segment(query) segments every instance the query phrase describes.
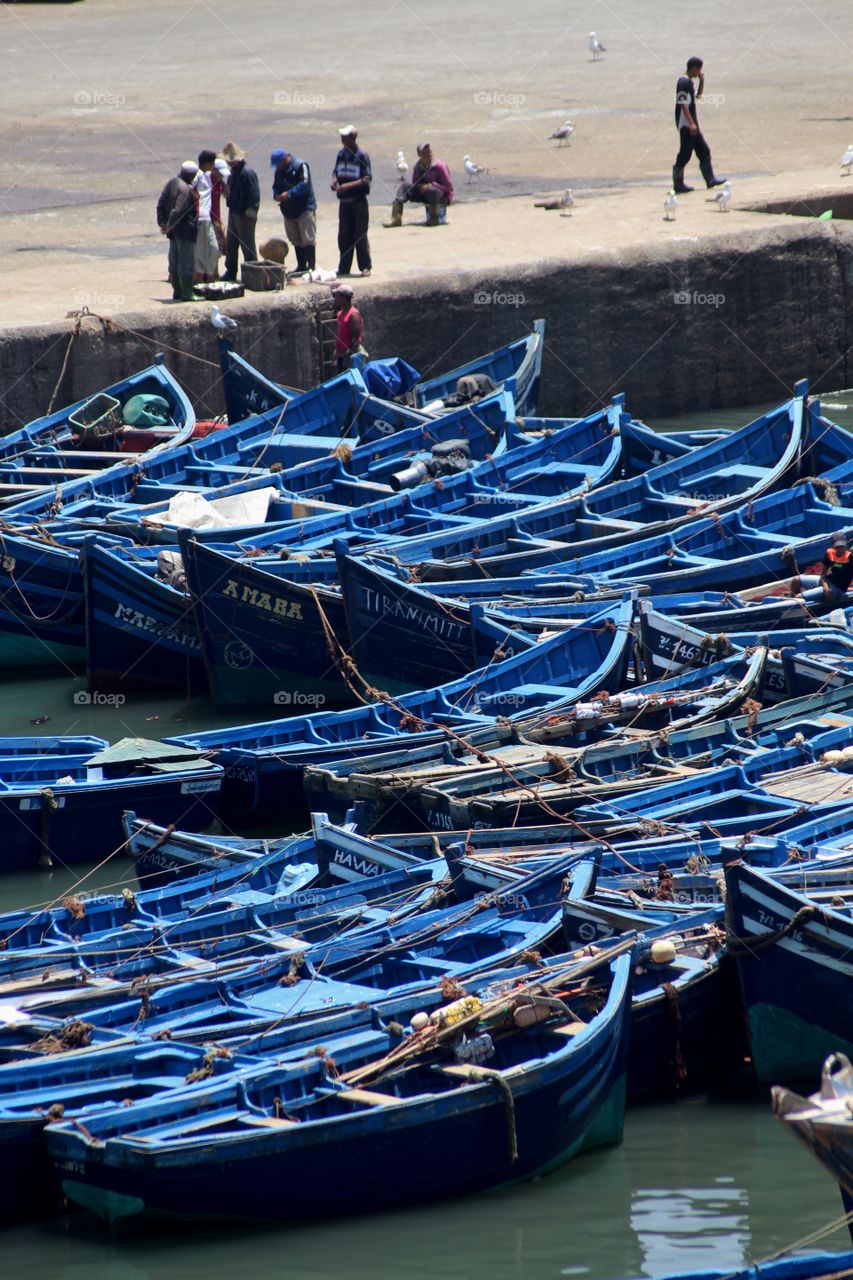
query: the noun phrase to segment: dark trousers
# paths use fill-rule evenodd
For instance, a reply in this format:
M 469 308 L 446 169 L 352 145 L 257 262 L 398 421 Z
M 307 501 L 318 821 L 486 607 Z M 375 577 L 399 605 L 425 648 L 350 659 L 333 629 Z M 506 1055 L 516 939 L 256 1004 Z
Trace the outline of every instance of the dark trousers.
M 238 266 L 238 253 L 242 251 L 244 261 L 257 261 L 257 253 L 255 241 L 256 219 L 229 211 L 227 227 L 225 255 L 225 275 L 236 279 Z
M 395 195 L 395 201 L 422 203 L 426 205 L 440 205 L 443 201 L 443 191 L 437 187 L 432 186 L 425 192 L 420 191 L 417 186 L 407 182 L 402 182 Z
M 711 151 L 700 130 L 695 134 L 691 134 L 689 128 L 683 127 L 679 129 L 680 147 L 675 163 L 675 168 L 683 170 L 694 153 L 701 165 L 711 159 Z
M 338 274 L 350 273 L 354 252 L 360 270 L 370 270 L 372 266 L 368 236 L 369 208 L 367 201 L 350 201 L 340 200 L 339 205 L 339 218 L 338 239 L 339 257 Z

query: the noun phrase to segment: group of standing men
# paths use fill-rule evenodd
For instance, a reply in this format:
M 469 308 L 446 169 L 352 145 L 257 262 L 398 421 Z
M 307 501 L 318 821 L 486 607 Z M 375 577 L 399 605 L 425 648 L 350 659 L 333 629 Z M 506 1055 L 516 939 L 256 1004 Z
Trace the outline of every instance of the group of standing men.
M 260 182 L 243 149 L 228 141 L 219 157 L 212 150 L 201 151 L 197 162 L 185 161 L 178 175 L 165 184 L 156 206 L 159 229 L 169 240 L 169 276 L 175 300 L 194 301 L 193 285 L 217 280 L 219 256 L 225 254 L 224 280 L 236 281 L 240 252 L 245 262 L 257 260 L 256 229 L 260 200 Z M 358 145 L 358 130 L 351 124 L 339 129 L 341 145 L 336 156 L 330 185 L 338 201 L 338 276 L 350 276 L 354 257 L 362 277 L 373 271 L 369 238 L 369 197 L 372 180 L 371 158 Z M 297 275 L 316 269 L 317 204 L 309 164 L 284 147 L 272 151 L 273 198 L 281 210 L 286 235 L 295 250 Z M 426 205 L 429 225 L 438 225 L 454 195 L 447 164 L 433 159 L 430 143 L 420 143 L 411 182 L 404 181 L 396 191 L 389 226 L 401 226 L 403 205 L 409 201 Z M 227 226 L 223 218 L 224 204 L 227 208 Z
M 196 161 L 184 161 L 178 174 L 164 185 L 157 203 L 157 220 L 161 233 L 169 239 L 169 275 L 174 300 L 195 301 L 193 285 L 217 280 L 219 256 L 225 254 L 224 280 L 236 280 L 240 253 L 245 261 L 257 261 L 256 230 L 260 201 L 260 183 L 256 172 L 248 163 L 246 153 L 233 142 L 228 142 L 219 157 L 213 151 L 203 150 Z M 368 235 L 369 211 L 368 199 L 372 178 L 370 157 L 358 147 L 356 127 L 347 125 L 340 130 L 341 144 L 334 165 L 331 187 L 337 196 L 339 209 L 338 244 L 339 254 L 338 275 L 350 275 L 354 256 L 363 277 L 371 274 L 372 265 Z M 273 171 L 273 198 L 282 212 L 286 234 L 294 248 L 298 274 L 316 268 L 316 201 L 309 165 L 285 148 L 273 150 L 270 160 Z M 222 215 L 227 205 L 227 225 Z
M 169 239 L 169 277 L 175 301 L 195 301 L 193 285 L 218 280 L 219 256 L 225 255 L 224 279 L 236 280 L 239 251 L 248 260 L 256 260 L 255 231 L 260 201 L 258 177 L 248 164 L 245 153 L 236 144 L 229 142 L 223 148 L 221 157 L 211 150 L 200 151 L 197 162 L 189 160 L 182 164 L 179 173 L 165 184 L 158 199 L 156 214 L 160 232 Z M 223 204 L 228 206 L 227 227 L 223 221 Z

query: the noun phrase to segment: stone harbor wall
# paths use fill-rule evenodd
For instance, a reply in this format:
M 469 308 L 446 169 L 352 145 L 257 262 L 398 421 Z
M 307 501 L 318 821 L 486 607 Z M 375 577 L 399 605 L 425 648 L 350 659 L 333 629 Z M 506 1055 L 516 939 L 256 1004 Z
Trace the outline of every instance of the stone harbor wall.
M 498 272 L 438 272 L 417 277 L 417 286 L 353 282 L 365 322 L 365 343 L 372 356 L 401 355 L 427 376 L 452 367 L 523 334 L 538 316 L 547 321 L 540 413 L 544 415 L 581 415 L 623 390 L 632 414 L 652 418 L 785 398 L 797 378 L 808 377 L 814 390 L 846 387 L 853 379 L 849 356 L 853 286 L 853 228 L 848 223 L 779 219 L 779 225 L 694 241 L 689 235 L 663 249 L 587 252 L 576 261 L 541 260 Z M 69 347 L 73 323 L 5 329 L 0 336 L 0 389 L 6 405 L 5 431 L 46 412 L 55 391 L 55 408 L 79 399 L 143 367 L 158 349 L 194 399 L 201 419 L 223 412 L 215 336 L 206 304 L 165 307 L 162 314 L 117 315 L 108 327 L 86 316 Z M 295 388 L 306 388 L 331 372 L 329 338 L 333 312 L 325 287 L 293 286 L 280 293 L 260 293 L 241 307 L 235 349 L 268 376 Z

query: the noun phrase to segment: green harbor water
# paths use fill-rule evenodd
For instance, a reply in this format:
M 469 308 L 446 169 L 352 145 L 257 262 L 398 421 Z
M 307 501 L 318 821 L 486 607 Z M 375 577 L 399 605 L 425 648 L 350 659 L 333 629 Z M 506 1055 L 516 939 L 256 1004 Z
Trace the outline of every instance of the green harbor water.
M 556 1280 L 560 1277 L 627 1280 L 705 1267 L 732 1269 L 785 1248 L 838 1219 L 841 1211 L 836 1185 L 773 1119 L 766 1094 L 732 1098 L 699 1097 L 629 1109 L 622 1146 L 581 1157 L 548 1178 L 494 1194 L 392 1214 L 382 1214 L 382 1187 L 376 1186 L 376 1215 L 335 1221 L 319 1226 L 217 1232 L 188 1230 L 113 1239 L 96 1223 L 79 1213 L 2 1232 L 2 1275 L 43 1280 L 224 1280 L 242 1274 L 255 1280 L 434 1280 Z M 70 672 L 2 675 L 0 734 L 96 734 L 112 741 L 131 733 L 154 738 L 241 721 L 241 715 L 222 716 L 205 699 L 131 698 L 122 707 L 80 705 L 74 698 L 85 683 Z M 0 911 L 55 900 L 83 881 L 87 890 L 133 882 L 128 860 L 117 858 L 98 868 L 62 866 L 0 879 Z M 730 427 L 744 422 L 758 410 L 741 410 L 657 424 L 661 429 Z M 849 1248 L 847 1231 L 835 1229 L 816 1248 Z M 848 409 L 827 409 L 828 416 L 853 427 L 853 394 Z M 389 1171 L 389 1177 L 406 1178 L 406 1168 Z M 281 1202 L 286 1211 L 288 1188 L 281 1186 Z

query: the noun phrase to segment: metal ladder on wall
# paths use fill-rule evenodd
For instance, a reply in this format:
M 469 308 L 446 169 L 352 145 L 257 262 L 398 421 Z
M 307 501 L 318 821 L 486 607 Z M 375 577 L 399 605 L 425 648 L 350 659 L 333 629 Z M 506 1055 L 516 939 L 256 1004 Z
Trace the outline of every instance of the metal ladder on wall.
M 317 335 L 320 371 L 320 382 L 336 374 L 336 315 L 334 299 L 330 296 L 319 300 L 315 314 L 317 327 Z

